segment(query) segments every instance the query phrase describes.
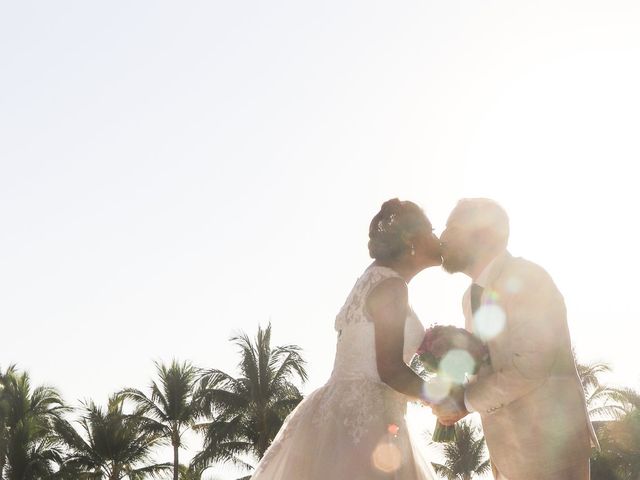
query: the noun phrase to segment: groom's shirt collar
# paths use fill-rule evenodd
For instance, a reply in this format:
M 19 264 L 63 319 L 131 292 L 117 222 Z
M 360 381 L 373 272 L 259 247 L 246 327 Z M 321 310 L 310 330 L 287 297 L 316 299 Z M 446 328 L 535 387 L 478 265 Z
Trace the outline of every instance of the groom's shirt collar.
M 478 277 L 473 283 L 474 283 L 484 288 L 486 288 L 488 285 L 490 275 L 494 266 L 507 256 L 507 251 L 505 250 L 499 254 L 490 261 L 485 267 Z

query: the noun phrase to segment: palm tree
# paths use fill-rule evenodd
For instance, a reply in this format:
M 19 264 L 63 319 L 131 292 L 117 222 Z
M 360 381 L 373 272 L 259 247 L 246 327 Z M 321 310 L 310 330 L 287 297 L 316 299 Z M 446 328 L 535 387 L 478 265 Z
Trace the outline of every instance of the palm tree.
M 576 361 L 576 366 L 584 389 L 589 417 L 593 420 L 601 448 L 592 452 L 591 461 L 591 478 L 595 480 L 616 480 L 624 478 L 637 478 L 640 474 L 636 472 L 636 477 L 629 476 L 627 472 L 640 469 L 637 463 L 640 456 L 640 432 L 634 430 L 634 417 L 640 406 L 640 396 L 635 392 L 629 389 L 612 388 L 602 384 L 599 377 L 611 371 L 610 365 L 602 362 L 596 362 L 589 364 L 582 364 Z
M 611 368 L 607 363 L 601 362 L 595 362 L 587 364 L 583 364 L 576 362 L 576 366 L 585 394 L 588 414 L 591 419 L 615 419 L 619 418 L 625 414 L 624 399 L 624 391 L 603 385 L 599 377 L 603 374 L 611 372 Z
M 593 453 L 591 465 L 592 469 L 592 480 L 611 480 L 634 479 L 640 478 L 640 393 L 627 389 L 621 391 L 619 400 L 626 413 L 615 421 L 600 422 L 598 430 L 601 447 L 601 451 Z
M 5 480 L 39 480 L 51 478 L 62 461 L 63 455 L 62 446 L 60 441 L 51 428 L 41 424 L 39 420 L 33 417 L 27 417 L 15 425 L 8 443 Z
M 134 402 L 140 415 L 145 415 L 147 432 L 160 435 L 173 447 L 173 480 L 179 480 L 179 448 L 183 446 L 182 438 L 185 432 L 194 426 L 201 413 L 199 397 L 196 385 L 198 378 L 199 371 L 188 362 L 180 363 L 174 360 L 169 367 L 156 362 L 159 383 L 152 382 L 150 396 L 137 389 L 124 389 L 119 395 Z
M 35 480 L 52 475 L 56 464 L 61 460 L 60 442 L 52 427 L 67 409 L 56 389 L 46 386 L 40 386 L 32 389 L 28 372 L 18 372 L 15 366 L 11 366 L 0 376 L 0 477 L 9 480 Z
M 288 415 L 302 399 L 302 394 L 293 381 L 296 377 L 303 384 L 307 378 L 304 361 L 298 346 L 290 345 L 271 347 L 271 324 L 265 329 L 259 328 L 254 342 L 244 332 L 230 339 L 239 347 L 241 356 L 239 363 L 240 377 L 235 377 L 216 369 L 209 370 L 202 376 L 203 406 L 213 420 L 197 427 L 204 435 L 204 449 L 194 457 L 193 464 L 207 466 L 216 461 L 230 462 L 249 470 L 253 467 L 241 458 L 245 456 L 252 456 L 258 459 L 262 457 Z
M 479 436 L 479 429 L 467 421 L 457 422 L 455 428 L 456 432 L 454 442 L 444 444 L 445 465 L 433 463 L 434 468 L 437 473 L 444 476 L 449 480 L 469 480 L 476 476 L 485 475 L 491 468 L 489 459 L 485 459 L 485 442 L 484 437 Z
M 109 398 L 106 412 L 92 401 L 84 404 L 84 411 L 79 423 L 85 436 L 79 433 L 70 423 L 63 419 L 56 421 L 56 431 L 63 440 L 69 451 L 56 478 L 66 479 L 119 480 L 126 477 L 130 480 L 140 480 L 149 475 L 155 476 L 171 468 L 171 463 L 157 464 L 150 462 L 153 449 L 160 444 L 162 439 L 158 434 L 149 434 L 145 427 L 146 419 L 137 415 L 129 415 L 123 412 L 123 399 L 115 395 Z
M 0 371 L 0 479 L 3 478 L 3 474 L 5 465 L 9 438 L 9 429 L 8 425 L 11 405 L 10 397 L 7 385 L 9 382 L 9 377 L 16 374 L 16 365 L 10 365 L 5 372 Z

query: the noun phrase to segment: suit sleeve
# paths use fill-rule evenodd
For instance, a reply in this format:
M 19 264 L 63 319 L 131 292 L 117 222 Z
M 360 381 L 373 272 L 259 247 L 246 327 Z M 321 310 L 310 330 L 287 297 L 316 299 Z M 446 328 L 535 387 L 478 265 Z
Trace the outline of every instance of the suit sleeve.
M 505 330 L 507 350 L 509 357 L 500 369 L 469 385 L 465 396 L 472 407 L 483 414 L 491 414 L 503 407 L 525 396 L 542 385 L 549 377 L 561 345 L 561 327 L 566 321 L 566 311 L 563 299 L 550 277 L 543 270 L 531 272 L 521 284 L 519 291 L 500 303 L 505 310 L 506 320 Z

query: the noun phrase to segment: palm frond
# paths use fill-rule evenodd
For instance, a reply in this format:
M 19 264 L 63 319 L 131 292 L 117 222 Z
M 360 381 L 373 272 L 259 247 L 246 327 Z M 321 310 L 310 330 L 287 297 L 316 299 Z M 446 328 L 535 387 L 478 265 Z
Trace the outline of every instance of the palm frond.
M 194 465 L 207 466 L 214 462 L 220 462 L 241 465 L 243 456 L 261 458 L 282 425 L 283 421 L 302 399 L 302 395 L 293 380 L 306 381 L 305 362 L 298 347 L 294 345 L 271 347 L 271 325 L 259 329 L 253 340 L 244 332 L 237 333 L 231 339 L 239 348 L 240 356 L 238 367 L 240 376 L 234 377 L 222 371 L 213 369 L 200 372 L 198 396 L 202 411 L 213 417 L 212 421 L 195 425 L 194 429 L 204 436 L 204 449 L 194 457 Z
M 455 441 L 443 445 L 442 447 L 445 459 L 444 465 L 438 464 L 434 464 L 434 468 L 438 474 L 445 475 L 447 479 L 469 478 L 475 475 L 481 475 L 487 472 L 490 467 L 490 462 L 485 458 L 486 454 L 486 450 L 484 438 L 480 434 L 479 430 L 468 421 L 462 421 L 455 425 L 456 431 Z
M 128 388 L 121 390 L 118 394 L 118 396 L 124 399 L 132 401 L 136 406 L 138 413 L 142 415 L 149 415 L 157 420 L 162 421 L 166 421 L 166 415 L 151 398 L 147 397 L 145 393 L 137 389 Z
M 437 463 L 432 462 L 432 465 L 436 473 L 439 475 L 445 476 L 448 479 L 455 479 L 456 477 L 452 470 L 444 465 Z
M 308 378 L 305 366 L 305 362 L 297 350 L 290 346 L 288 347 L 280 347 L 275 350 L 273 358 L 279 360 L 282 356 L 286 357 L 281 362 L 279 366 L 273 375 L 271 382 L 272 388 L 289 381 L 292 373 L 296 373 L 302 383 L 306 382 Z M 272 368 L 276 368 L 276 362 L 274 361 L 270 367 Z
M 142 480 L 150 476 L 154 478 L 158 477 L 163 473 L 169 471 L 173 469 L 172 463 L 165 463 L 157 464 L 136 468 L 126 470 L 127 474 L 131 480 L 135 480 L 139 479 Z

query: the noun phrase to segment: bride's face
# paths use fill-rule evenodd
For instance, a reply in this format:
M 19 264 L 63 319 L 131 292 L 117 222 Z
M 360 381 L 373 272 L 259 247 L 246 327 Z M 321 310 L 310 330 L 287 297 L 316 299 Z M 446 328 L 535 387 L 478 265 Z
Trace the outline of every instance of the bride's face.
M 435 234 L 430 224 L 428 228 L 417 233 L 413 240 L 416 262 L 427 267 L 441 265 L 442 259 L 439 239 Z

